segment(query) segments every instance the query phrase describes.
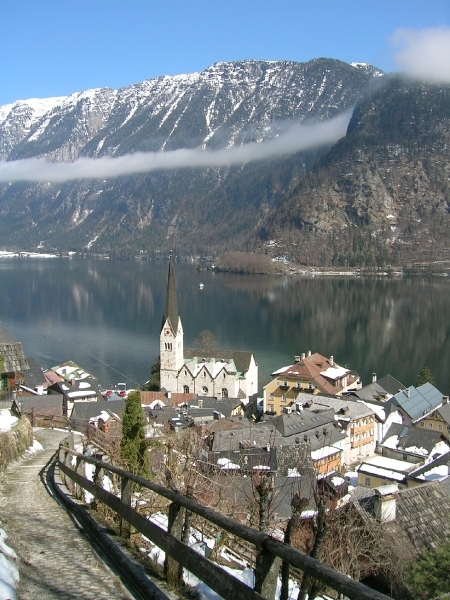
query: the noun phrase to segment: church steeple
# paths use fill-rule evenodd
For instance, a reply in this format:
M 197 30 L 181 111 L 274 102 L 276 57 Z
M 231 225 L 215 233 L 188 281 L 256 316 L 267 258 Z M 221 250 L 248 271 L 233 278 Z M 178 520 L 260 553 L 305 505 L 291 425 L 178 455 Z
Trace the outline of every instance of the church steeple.
M 172 252 L 170 256 L 167 284 L 165 312 L 162 320 L 161 329 L 162 330 L 167 320 L 172 329 L 173 333 L 177 335 L 179 317 L 174 273 L 172 261 Z
M 174 392 L 178 392 L 178 374 L 184 363 L 183 330 L 181 320 L 178 313 L 178 308 L 173 265 L 171 252 L 170 257 L 167 284 L 166 304 L 160 334 L 160 383 L 161 389 Z

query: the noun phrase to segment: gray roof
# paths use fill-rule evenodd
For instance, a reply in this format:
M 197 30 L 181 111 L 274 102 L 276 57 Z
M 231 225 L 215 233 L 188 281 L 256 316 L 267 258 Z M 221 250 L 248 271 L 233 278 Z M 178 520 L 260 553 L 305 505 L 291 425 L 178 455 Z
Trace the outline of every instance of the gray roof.
M 447 424 L 448 425 L 450 425 L 450 403 L 448 402 L 447 402 L 441 406 L 437 411 Z
M 197 358 L 202 362 L 205 358 L 207 361 L 212 359 L 219 360 L 221 359 L 226 362 L 233 360 L 235 364 L 237 371 L 243 373 L 249 369 L 253 353 L 250 351 L 238 351 L 218 349 L 209 349 L 208 356 L 204 356 L 201 349 L 197 348 L 190 349 L 188 348 L 184 348 L 184 359 L 193 359 Z
M 428 414 L 433 410 L 442 404 L 443 398 L 443 394 L 432 384 L 428 382 L 416 388 L 412 386 L 396 394 L 386 402 L 395 404 L 401 408 L 413 421 L 415 421 Z
M 382 378 L 361 388 L 360 390 L 353 391 L 352 394 L 361 400 L 365 400 L 370 401 L 383 399 L 388 395 L 392 396 L 397 393 L 400 389 L 404 389 L 406 387 L 392 376 L 388 374 Z
M 392 424 L 382 440 L 381 445 L 383 445 L 391 436 L 398 436 L 398 440 L 397 449 L 408 451 L 409 448 L 423 448 L 427 450 L 428 454 L 432 451 L 436 444 L 441 438 L 441 434 L 435 431 L 414 427 L 408 427 L 401 424 L 394 423 Z M 409 451 L 414 453 L 413 449 Z
M 46 384 L 46 380 L 42 368 L 37 361 L 33 358 L 28 358 L 29 369 L 22 371 L 24 378 L 24 385 L 29 388 L 33 390 L 37 386 Z
M 356 399 L 332 397 L 299 393 L 297 397 L 297 402 L 308 402 L 309 406 L 309 411 L 326 410 L 332 408 L 338 417 L 346 417 L 352 420 L 367 416 L 374 414 L 374 411 L 366 405 L 359 402 Z
M 44 415 L 63 416 L 63 396 L 60 394 L 44 394 L 42 395 L 29 395 L 20 396 L 18 402 L 21 406 L 24 413 L 29 415 L 34 408 L 37 415 Z
M 22 348 L 22 344 L 18 342 L 0 342 L 0 355 L 4 357 L 3 372 L 6 373 L 17 373 L 22 372 L 25 370 L 29 370 L 29 365 Z
M 448 452 L 440 456 L 434 460 L 420 467 L 416 470 L 411 472 L 409 475 L 413 477 L 418 477 L 422 475 L 426 475 L 429 471 L 439 466 L 450 466 L 450 448 Z M 449 481 L 450 484 L 450 479 L 448 477 Z M 447 484 L 444 486 L 447 487 Z M 436 479 L 436 477 L 433 478 Z
M 82 429 L 84 432 L 89 422 L 89 420 L 99 416 L 103 410 L 109 410 L 118 415 L 121 416 L 125 408 L 126 403 L 124 399 L 113 401 L 104 401 L 104 400 L 97 402 L 96 401 L 90 402 L 75 402 L 74 405 L 70 420 L 72 427 Z

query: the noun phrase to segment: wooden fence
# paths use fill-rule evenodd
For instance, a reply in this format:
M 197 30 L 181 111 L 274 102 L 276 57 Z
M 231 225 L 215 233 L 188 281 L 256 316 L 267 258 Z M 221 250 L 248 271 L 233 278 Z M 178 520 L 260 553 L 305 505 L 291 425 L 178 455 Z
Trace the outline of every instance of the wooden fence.
M 178 584 L 184 567 L 225 599 L 260 600 L 274 598 L 276 581 L 281 561 L 305 572 L 353 600 L 390 600 L 387 596 L 371 589 L 353 580 L 294 548 L 266 534 L 239 523 L 215 511 L 169 489 L 132 474 L 108 463 L 80 453 L 62 444 L 59 450 L 58 465 L 62 481 L 76 498 L 83 499 L 85 491 L 117 513 L 121 520 L 123 536 L 128 537 L 130 525 L 166 553 L 165 573 L 167 580 L 173 584 Z M 182 542 L 181 535 L 185 511 L 193 513 L 242 540 L 254 545 L 257 553 L 255 569 L 255 585 L 252 589 Z M 131 508 L 132 487 L 134 483 L 170 501 L 167 532 Z M 121 497 L 117 496 L 103 489 L 102 482 L 105 472 L 113 479 L 120 480 Z M 93 482 L 84 476 L 86 463 L 94 466 Z

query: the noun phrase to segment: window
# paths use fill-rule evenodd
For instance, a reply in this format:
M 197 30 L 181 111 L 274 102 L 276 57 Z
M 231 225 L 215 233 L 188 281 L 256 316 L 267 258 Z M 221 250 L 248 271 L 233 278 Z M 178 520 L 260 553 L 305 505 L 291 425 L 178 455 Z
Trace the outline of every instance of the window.
M 286 396 L 284 393 L 281 398 L 282 403 L 283 402 L 286 402 Z
M 366 486 L 370 487 L 371 483 L 371 479 L 370 477 L 366 477 L 365 480 L 365 486 Z
M 228 392 L 227 388 L 222 388 L 222 398 L 228 398 Z
M 425 425 L 424 421 L 421 421 L 420 426 L 422 427 L 426 426 Z
M 203 394 L 207 395 L 206 394 L 208 393 L 208 387 L 206 386 L 202 386 L 201 390 Z
M 430 429 L 433 429 L 433 424 L 431 421 L 428 425 Z
M 273 400 L 274 398 L 273 393 L 270 393 L 270 397 L 269 395 L 270 400 Z
M 183 387 L 183 393 L 188 394 L 189 392 L 189 386 L 185 385 Z
M 439 431 L 442 431 L 443 429 L 443 428 L 442 424 L 439 424 L 438 427 Z
M 308 389 L 311 389 L 309 390 L 313 389 L 313 385 L 312 382 L 308 382 Z
M 274 406 L 273 404 L 269 404 L 268 407 L 269 412 L 273 413 L 274 411 Z

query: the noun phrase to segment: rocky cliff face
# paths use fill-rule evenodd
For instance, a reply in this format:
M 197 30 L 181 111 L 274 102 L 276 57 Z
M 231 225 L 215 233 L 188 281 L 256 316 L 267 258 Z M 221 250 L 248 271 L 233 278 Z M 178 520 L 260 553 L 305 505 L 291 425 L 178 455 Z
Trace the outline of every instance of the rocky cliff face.
M 261 235 L 266 245 L 272 246 L 277 238 L 277 247 L 294 254 L 303 264 L 401 264 L 412 261 L 434 261 L 450 258 L 448 239 L 450 198 L 450 86 L 427 85 L 397 76 L 384 78 L 382 85 L 375 86 L 358 104 L 349 125 L 347 135 L 322 157 L 292 191 L 284 196 L 279 206 L 267 219 Z
M 116 157 L 135 152 L 167 151 L 185 148 L 203 148 L 212 149 L 242 146 L 250 142 L 263 143 L 285 131 L 286 123 L 301 123 L 307 120 L 324 121 L 355 105 L 367 83 L 380 71 L 364 65 L 349 65 L 336 60 L 318 59 L 306 63 L 247 61 L 215 64 L 201 73 L 157 78 L 119 90 L 98 89 L 77 93 L 69 97 L 22 101 L 0 107 L 0 159 L 11 162 L 38 156 L 52 162 L 70 162 L 82 157 Z M 124 254 L 175 247 L 187 253 L 208 252 L 244 246 L 256 232 L 284 194 L 292 188 L 320 152 L 303 152 L 294 158 L 236 167 L 189 168 L 99 180 L 79 180 L 62 184 L 14 182 L 0 185 L 0 217 L 2 224 L 2 244 L 33 248 L 42 241 L 45 248 Z

